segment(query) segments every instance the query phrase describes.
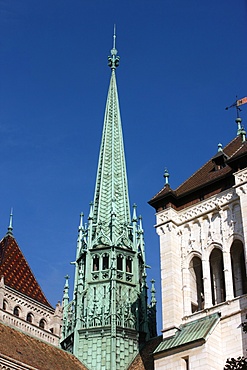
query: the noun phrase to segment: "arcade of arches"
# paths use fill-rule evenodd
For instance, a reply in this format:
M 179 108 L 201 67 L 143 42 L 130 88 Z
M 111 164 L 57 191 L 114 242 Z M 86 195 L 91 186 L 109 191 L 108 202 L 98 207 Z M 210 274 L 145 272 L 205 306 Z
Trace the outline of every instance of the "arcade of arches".
M 204 296 L 205 296 L 204 291 L 205 291 L 204 280 L 206 278 L 210 280 L 211 290 L 210 299 L 212 303 L 211 305 L 216 305 L 225 301 L 227 296 L 226 292 L 227 288 L 226 279 L 226 270 L 224 267 L 224 262 L 223 253 L 221 249 L 215 246 L 212 250 L 209 257 L 209 272 L 210 276 L 204 276 L 203 265 L 201 258 L 199 256 L 195 256 L 191 259 L 189 264 L 190 280 L 191 313 L 204 309 L 205 305 Z M 231 286 L 233 287 L 233 297 L 237 297 L 246 293 L 247 293 L 247 285 L 245 261 L 243 243 L 239 240 L 234 240 L 231 246 L 230 251 Z

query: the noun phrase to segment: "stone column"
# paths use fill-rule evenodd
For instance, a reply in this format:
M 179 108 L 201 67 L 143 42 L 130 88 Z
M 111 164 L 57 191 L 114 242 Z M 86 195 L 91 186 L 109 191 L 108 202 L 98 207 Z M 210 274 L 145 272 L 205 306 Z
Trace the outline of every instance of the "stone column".
M 244 241 L 244 245 L 245 255 L 246 262 L 247 261 L 247 170 L 246 168 L 242 170 L 241 170 L 234 174 L 235 176 L 235 182 L 236 192 L 239 197 L 240 201 L 241 212 L 242 222 Z M 246 263 L 246 267 L 247 267 L 247 263 Z
M 183 260 L 182 271 L 182 281 L 183 299 L 183 314 L 184 316 L 188 316 L 192 313 L 191 310 L 191 298 L 190 283 L 190 279 L 189 270 L 188 266 L 185 266 L 185 262 Z
M 203 275 L 204 293 L 204 308 L 208 308 L 212 306 L 212 293 L 211 280 L 210 269 L 209 256 L 207 251 L 206 248 L 203 248 L 202 251 L 202 271 Z
M 231 260 L 230 251 L 224 250 L 223 251 L 223 259 L 224 271 L 225 283 L 226 301 L 234 298 L 233 286 L 232 275 L 232 271 Z
M 171 221 L 161 226 L 157 225 L 157 232 L 160 238 L 161 268 L 161 279 L 162 301 L 162 311 L 163 333 L 163 337 L 170 334 L 172 330 L 180 325 L 183 314 L 183 304 L 182 283 L 181 260 L 181 253 L 176 226 Z

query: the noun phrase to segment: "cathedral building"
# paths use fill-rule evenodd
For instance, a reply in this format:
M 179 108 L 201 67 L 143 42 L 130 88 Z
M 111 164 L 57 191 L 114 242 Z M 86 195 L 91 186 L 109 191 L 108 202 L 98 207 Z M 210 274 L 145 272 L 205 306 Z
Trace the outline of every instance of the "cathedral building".
M 85 369 L 81 363 L 72 355 L 58 348 L 61 332 L 62 307 L 59 302 L 55 309 L 51 306 L 40 287 L 13 234 L 12 219 L 12 213 L 10 217 L 10 222 L 7 233 L 0 242 L 0 354 L 0 369 L 5 370 L 49 370 L 53 369 L 66 370 L 81 370 Z
M 165 172 L 165 186 L 148 202 L 156 209 L 156 228 L 160 242 L 163 339 L 154 352 L 155 370 L 172 370 L 176 369 L 187 370 L 222 370 L 228 358 L 246 357 L 247 337 L 242 326 L 247 317 L 246 245 L 247 241 L 247 145 L 245 132 L 238 117 L 236 121 L 238 128 L 238 135 L 224 148 L 219 143 L 217 153 L 204 165 L 174 191 L 169 184 L 169 173 Z
M 61 329 L 61 308 L 59 302 L 55 310 L 50 304 L 42 291 L 13 235 L 12 219 L 13 215 L 11 213 L 10 218 L 10 222 L 7 233 L 4 238 L 0 241 L 0 274 L 1 278 L 0 283 L 0 320 L 5 323 L 20 329 L 24 332 L 30 334 L 35 337 L 55 345 L 59 344 L 60 333 Z
M 0 369 L 5 370 L 204 370 L 223 370 L 228 358 L 246 357 L 247 335 L 243 330 L 243 325 L 247 320 L 246 246 L 247 240 L 247 146 L 246 135 L 239 116 L 236 120 L 238 127 L 237 136 L 224 147 L 220 144 L 214 156 L 174 191 L 169 185 L 169 173 L 165 172 L 165 185 L 149 202 L 156 212 L 156 228 L 160 241 L 162 303 L 162 336 L 156 336 L 156 304 L 154 280 L 148 298 L 144 235 L 141 217 L 137 217 L 136 204 L 130 209 L 123 137 L 116 78 L 116 71 L 120 60 L 116 48 L 116 34 L 108 61 L 111 73 L 105 112 L 94 195 L 86 222 L 81 213 L 78 232 L 74 266 L 73 291 L 69 291 L 69 276 L 66 277 L 62 306 L 58 303 L 55 309 L 50 305 L 31 270 L 13 234 L 12 213 L 7 233 L 0 242 Z
M 81 213 L 76 250 L 74 287 L 72 300 L 69 299 L 68 276 L 65 284 L 62 307 L 59 302 L 55 309 L 49 303 L 38 283 L 13 234 L 12 217 L 11 213 L 8 231 L 0 243 L 0 369 L 9 370 L 48 370 L 52 369 L 63 370 L 138 370 L 153 369 L 152 353 L 162 338 L 156 334 L 156 303 L 154 281 L 152 281 L 150 302 L 148 305 L 144 235 L 141 217 L 137 217 L 136 206 L 130 211 L 123 139 L 116 79 L 116 69 L 119 64 L 119 59 L 115 45 L 116 34 L 108 63 L 111 69 L 111 75 L 106 107 L 95 189 L 94 202 L 90 204 L 90 211 L 86 224 Z
M 73 298 L 69 301 L 69 287 L 67 278 L 64 290 L 63 303 L 63 323 L 61 344 L 62 348 L 72 353 L 90 370 L 108 370 L 145 369 L 139 350 L 152 338 L 156 336 L 156 307 L 155 290 L 153 284 L 151 291 L 151 301 L 148 305 L 146 274 L 145 250 L 142 221 L 136 214 L 136 205 L 133 205 L 132 216 L 130 211 L 123 139 L 117 87 L 116 80 L 116 69 L 119 64 L 119 58 L 115 45 L 116 34 L 108 62 L 111 72 L 110 82 L 106 104 L 102 137 L 98 165 L 94 197 L 94 201 L 90 205 L 89 215 L 85 224 L 81 214 L 76 253 Z

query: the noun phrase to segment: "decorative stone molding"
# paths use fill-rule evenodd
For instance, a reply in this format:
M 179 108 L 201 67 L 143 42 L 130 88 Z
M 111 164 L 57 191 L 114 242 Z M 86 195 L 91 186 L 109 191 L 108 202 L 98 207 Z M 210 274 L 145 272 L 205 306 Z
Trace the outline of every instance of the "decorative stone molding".
M 2 316 L 3 322 L 8 325 L 16 328 L 24 332 L 53 345 L 58 345 L 59 341 L 59 338 L 50 332 L 38 327 L 38 326 L 31 324 L 28 322 L 7 312 L 4 312 Z
M 197 204 L 180 211 L 177 211 L 172 208 L 166 209 L 157 213 L 157 222 L 156 227 L 159 227 L 167 222 L 172 221 L 177 225 L 181 225 L 186 222 L 189 222 L 210 212 L 218 211 L 234 200 L 238 199 L 235 189 L 231 189 L 221 193 L 218 195 L 212 197 Z
M 247 183 L 247 170 L 246 168 L 242 170 L 241 170 L 234 174 L 235 178 L 235 182 L 236 186 L 237 186 L 241 184 Z
M 247 194 L 247 183 L 245 184 L 244 184 L 240 186 L 237 188 L 236 187 L 236 192 L 241 198 L 241 195 L 246 194 Z
M 172 208 L 168 208 L 168 209 L 162 211 L 157 214 L 157 225 L 164 223 L 165 223 L 171 220 L 175 220 L 177 217 L 177 211 Z
M 161 226 L 156 229 L 157 233 L 159 236 L 164 235 L 171 232 L 171 231 L 175 230 L 176 227 L 173 222 L 169 222 L 167 223 L 162 226 Z
M 21 362 L 8 357 L 1 354 L 0 357 L 0 370 L 37 370 L 33 367 L 28 365 Z
M 59 340 L 62 312 L 59 311 L 59 307 L 56 308 L 56 311 L 52 308 L 47 307 L 32 299 L 23 295 L 7 286 L 4 286 L 4 299 L 7 304 L 6 309 L 0 308 L 0 320 L 7 324 L 11 326 L 16 327 L 26 333 L 43 340 L 54 345 L 59 345 Z M 14 309 L 17 305 L 20 310 L 20 315 L 16 317 L 13 313 Z M 33 318 L 33 322 L 31 323 L 27 321 L 27 314 L 32 314 Z M 39 325 L 41 320 L 45 320 L 46 324 L 45 328 L 41 328 Z M 53 332 L 49 331 L 53 328 Z

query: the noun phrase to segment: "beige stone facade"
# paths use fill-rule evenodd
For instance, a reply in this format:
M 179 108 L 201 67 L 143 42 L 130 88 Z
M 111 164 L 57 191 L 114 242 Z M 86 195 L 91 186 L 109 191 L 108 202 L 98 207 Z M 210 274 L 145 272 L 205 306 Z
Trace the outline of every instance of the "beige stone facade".
M 222 370 L 228 357 L 246 356 L 247 342 L 247 336 L 242 329 L 242 323 L 246 321 L 247 307 L 246 259 L 247 223 L 247 171 L 245 163 L 245 167 L 233 173 L 235 184 L 212 195 L 190 203 L 186 206 L 180 208 L 167 203 L 161 210 L 160 201 L 156 216 L 156 227 L 160 242 L 162 302 L 163 344 L 154 353 L 155 370 L 213 370 Z M 190 322 L 194 322 L 196 327 L 196 321 L 215 313 L 219 313 L 220 319 L 200 340 L 194 341 L 192 332 L 184 340 L 167 347 L 165 343 L 172 338 L 179 337 L 179 333 Z
M 62 309 L 59 303 L 55 310 L 51 307 L 46 306 L 12 289 L 4 284 L 4 279 L 2 276 L 0 284 L 0 321 L 10 326 L 17 328 L 23 332 L 31 335 L 48 343 L 58 346 L 60 338 Z

